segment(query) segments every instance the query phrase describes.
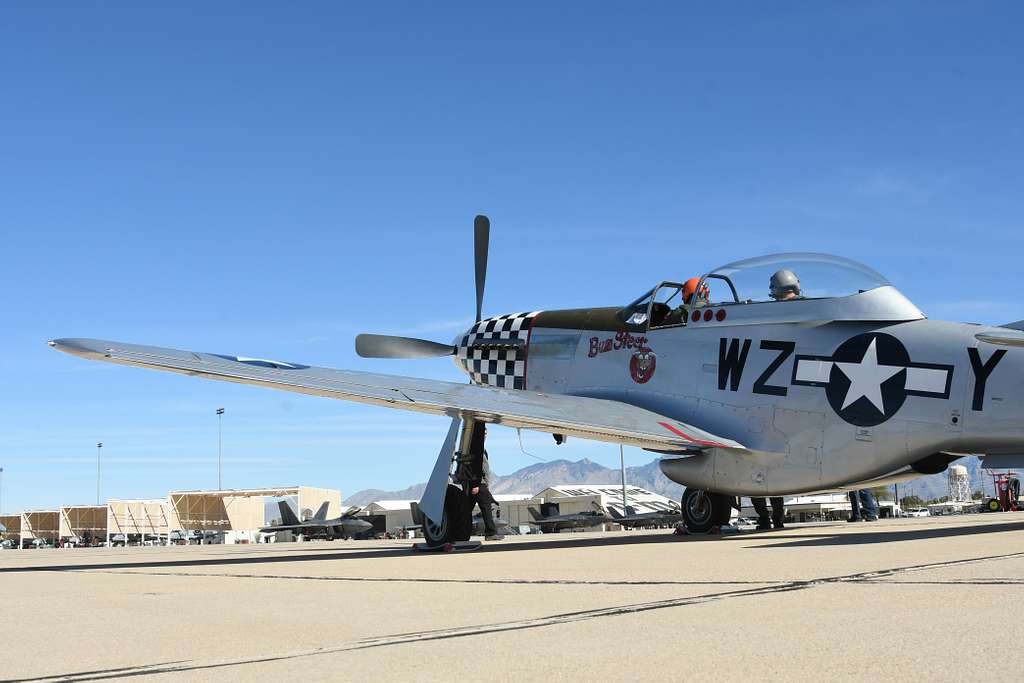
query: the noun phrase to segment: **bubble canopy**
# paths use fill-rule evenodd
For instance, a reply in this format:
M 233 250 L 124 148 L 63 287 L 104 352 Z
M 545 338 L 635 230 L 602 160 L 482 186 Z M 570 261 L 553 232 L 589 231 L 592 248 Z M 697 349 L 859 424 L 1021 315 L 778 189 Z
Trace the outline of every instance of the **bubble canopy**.
M 703 278 L 710 291 L 708 301 L 713 304 L 746 303 L 773 301 L 770 295 L 770 282 L 773 274 L 786 269 L 796 275 L 800 284 L 799 299 L 819 299 L 849 296 L 891 284 L 884 276 L 867 266 L 852 260 L 830 254 L 794 252 L 774 254 L 733 262 L 711 270 Z

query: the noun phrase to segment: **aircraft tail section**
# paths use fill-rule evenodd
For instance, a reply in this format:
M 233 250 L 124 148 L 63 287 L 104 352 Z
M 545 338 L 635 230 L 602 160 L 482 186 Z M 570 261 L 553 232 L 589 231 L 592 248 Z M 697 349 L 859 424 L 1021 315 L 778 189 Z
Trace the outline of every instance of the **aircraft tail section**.
M 326 519 L 329 505 L 329 501 L 324 501 L 321 505 L 317 512 L 313 515 L 312 520 L 321 521 Z
M 281 514 L 281 526 L 297 526 L 301 524 L 300 520 L 296 516 L 294 512 L 287 501 L 282 500 L 278 503 Z

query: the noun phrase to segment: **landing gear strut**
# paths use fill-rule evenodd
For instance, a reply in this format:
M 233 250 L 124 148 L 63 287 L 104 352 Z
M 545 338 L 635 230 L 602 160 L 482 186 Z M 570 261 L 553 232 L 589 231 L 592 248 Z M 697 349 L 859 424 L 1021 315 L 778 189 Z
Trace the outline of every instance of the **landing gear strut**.
M 716 526 L 726 525 L 729 521 L 734 500 L 733 496 L 696 489 L 688 488 L 684 492 L 681 503 L 683 521 L 688 531 L 692 533 L 706 533 Z
M 463 422 L 457 448 L 452 455 L 450 447 L 443 447 L 438 461 L 444 463 L 447 456 L 448 476 L 441 472 L 446 485 L 443 503 L 443 513 L 439 524 L 420 511 L 417 513 L 427 545 L 433 547 L 468 540 L 472 534 L 472 508 L 474 504 L 468 496 L 468 492 L 451 482 L 450 470 L 452 461 L 456 463 L 455 481 L 463 481 L 473 478 L 460 471 L 472 465 L 474 457 L 483 452 L 485 436 L 485 425 L 472 419 L 467 419 Z

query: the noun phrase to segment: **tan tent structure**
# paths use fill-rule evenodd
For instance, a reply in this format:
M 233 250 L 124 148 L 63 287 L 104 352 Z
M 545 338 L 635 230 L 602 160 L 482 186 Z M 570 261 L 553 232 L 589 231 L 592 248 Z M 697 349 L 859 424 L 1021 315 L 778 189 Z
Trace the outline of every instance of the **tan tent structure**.
M 59 536 L 61 540 L 76 538 L 83 542 L 97 544 L 106 540 L 108 514 L 106 505 L 83 505 L 81 506 L 62 506 L 59 511 Z
M 26 541 L 40 539 L 55 545 L 59 537 L 59 521 L 60 515 L 59 510 L 38 510 L 34 511 L 26 511 L 21 514 L 21 542 L 24 546 Z

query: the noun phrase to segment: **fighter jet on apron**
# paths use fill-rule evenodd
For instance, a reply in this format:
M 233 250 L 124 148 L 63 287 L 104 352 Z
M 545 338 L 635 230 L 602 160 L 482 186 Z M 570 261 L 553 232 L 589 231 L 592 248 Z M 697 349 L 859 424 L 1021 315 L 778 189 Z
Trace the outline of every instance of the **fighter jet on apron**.
M 348 539 L 358 534 L 365 533 L 372 529 L 372 524 L 364 519 L 357 518 L 355 514 L 359 511 L 359 507 L 351 507 L 339 517 L 331 519 L 326 518 L 328 503 L 324 502 L 316 513 L 310 518 L 304 521 L 300 521 L 287 502 L 282 500 L 278 504 L 281 516 L 279 524 L 271 525 L 261 528 L 259 532 L 266 533 L 288 531 L 310 537 L 316 538 L 321 537 L 333 540 L 338 538 Z
M 707 271 L 693 283 L 663 280 L 629 303 L 575 310 L 532 310 L 483 318 L 482 311 L 490 222 L 480 215 L 475 221 L 476 324 L 449 344 L 399 337 L 359 335 L 355 348 L 364 357 L 411 358 L 450 356 L 470 380 L 468 384 L 330 369 L 243 356 L 200 353 L 90 339 L 60 339 L 49 342 L 56 349 L 87 358 L 451 417 L 452 421 L 420 506 L 428 519 L 424 529 L 429 543 L 442 543 L 452 536 L 446 508 L 453 461 L 483 442 L 472 435 L 486 423 L 550 433 L 559 443 L 569 436 L 640 447 L 663 455 L 659 466 L 668 478 L 685 486 L 681 510 L 687 527 L 697 532 L 727 521 L 734 496 L 772 496 L 880 485 L 940 471 L 964 453 L 999 454 L 1001 461 L 1024 467 L 1024 323 L 996 327 L 931 320 L 881 275 L 860 263 L 824 254 L 779 254 L 740 261 Z

